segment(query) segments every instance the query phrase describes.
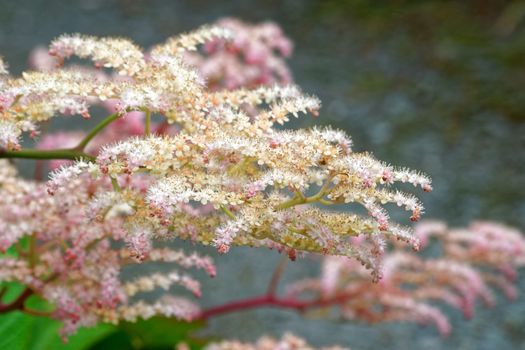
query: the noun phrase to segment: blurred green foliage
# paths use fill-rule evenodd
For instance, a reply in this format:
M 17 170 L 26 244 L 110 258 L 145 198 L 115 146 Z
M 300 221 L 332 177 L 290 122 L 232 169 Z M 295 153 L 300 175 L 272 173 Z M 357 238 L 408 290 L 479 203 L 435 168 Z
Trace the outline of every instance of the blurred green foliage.
M 94 328 L 87 329 L 83 329 L 75 335 L 70 338 L 67 344 L 63 342 L 59 335 L 60 322 L 44 317 L 36 317 L 18 311 L 0 315 L 0 349 L 19 350 L 51 350 L 70 349 L 79 350 L 88 349 L 100 339 L 116 331 L 116 327 L 108 325 L 101 325 Z M 7 287 L 7 291 L 1 302 L 8 303 L 13 300 L 21 293 L 24 288 L 22 285 L 15 283 L 3 283 L 2 287 Z M 26 305 L 35 310 L 49 310 L 50 306 L 40 298 L 34 296 L 27 300 Z
M 0 349 L 19 350 L 100 350 L 110 349 L 129 350 L 153 350 L 174 349 L 179 342 L 184 342 L 189 345 L 192 350 L 201 349 L 207 342 L 203 339 L 196 338 L 190 333 L 202 327 L 203 323 L 191 323 L 162 318 L 155 318 L 145 321 L 140 321 L 136 323 L 122 323 L 118 326 L 102 324 L 92 328 L 82 328 L 79 332 L 68 339 L 67 343 L 63 342 L 58 333 L 60 326 L 60 322 L 46 318 L 30 316 L 19 312 L 14 312 L 0 316 Z
M 124 322 L 110 334 L 88 349 L 93 350 L 116 349 L 128 350 L 140 349 L 147 350 L 151 350 L 174 349 L 176 344 L 183 342 L 190 346 L 191 350 L 201 349 L 207 342 L 203 339 L 195 338 L 192 333 L 202 327 L 205 324 L 198 322 L 182 322 L 170 319 L 160 317 L 156 317 L 146 321 L 142 320 L 135 323 L 130 323 Z
M 0 314 L 0 349 L 15 350 L 101 350 L 109 349 L 128 350 L 153 350 L 174 349 L 178 343 L 184 342 L 193 350 L 201 349 L 208 339 L 201 339 L 194 336 L 193 332 L 206 325 L 202 322 L 186 322 L 160 317 L 155 317 L 148 320 L 141 320 L 135 323 L 122 322 L 118 325 L 101 324 L 91 328 L 82 328 L 64 342 L 59 334 L 61 322 L 45 317 L 37 317 L 18 311 Z M 25 287 L 17 283 L 0 283 L 0 287 L 5 288 L 5 292 L 0 298 L 3 304 L 7 304 L 15 300 Z M 33 310 L 46 311 L 52 310 L 52 306 L 37 296 L 32 296 L 25 302 L 26 306 Z M 16 255 L 15 251 L 7 253 L 11 255 Z
M 382 92 L 397 90 L 412 96 L 415 100 L 424 96 L 431 105 L 438 108 L 429 111 L 438 113 L 442 116 L 465 118 L 480 112 L 499 115 L 518 121 L 525 121 L 525 100 L 519 92 L 525 83 L 525 70 L 522 63 L 525 53 L 525 1 L 493 1 L 481 0 L 447 1 L 414 0 L 380 1 L 352 0 L 342 1 L 328 0 L 320 2 L 314 10 L 315 15 L 327 23 L 338 23 L 342 26 L 348 26 L 359 32 L 359 39 L 356 44 L 361 46 L 361 52 L 366 55 L 380 49 L 387 53 L 389 65 L 382 71 L 364 69 L 357 78 L 358 82 L 350 93 L 354 96 L 375 98 Z M 421 90 L 421 79 L 430 79 L 431 83 L 427 90 L 436 91 L 430 95 Z

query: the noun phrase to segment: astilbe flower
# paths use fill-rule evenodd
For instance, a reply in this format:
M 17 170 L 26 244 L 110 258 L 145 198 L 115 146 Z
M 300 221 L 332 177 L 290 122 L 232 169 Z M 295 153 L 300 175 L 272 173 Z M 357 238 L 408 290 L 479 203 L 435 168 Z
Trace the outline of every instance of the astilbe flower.
M 134 125 L 119 135 L 122 141 L 101 145 L 119 134 L 109 128 L 102 132 L 102 140 L 88 145 L 93 135 L 88 133 L 75 147 L 57 150 L 57 158 L 77 159 L 74 163 L 55 170 L 47 184 L 20 179 L 6 162 L 2 164 L 0 207 L 0 249 L 12 251 L 21 240 L 31 241 L 29 250 L 21 249 L 16 257 L 6 256 L 0 272 L 3 281 L 17 281 L 27 286 L 21 301 L 3 308 L 19 307 L 30 294 L 37 293 L 56 307 L 52 314 L 64 322 L 63 335 L 72 334 L 79 326 L 162 315 L 191 319 L 198 313 L 198 307 L 179 296 L 164 297 L 149 304 L 137 298 L 138 293 L 179 284 L 199 296 L 198 282 L 178 270 L 125 282 L 119 279 L 120 271 L 130 264 L 153 261 L 177 263 L 183 268 L 198 267 L 214 275 L 214 266 L 208 258 L 159 248 L 154 240 L 177 237 L 216 247 L 219 252 L 226 253 L 231 246 L 264 246 L 285 251 L 294 259 L 302 251 L 355 258 L 371 271 L 375 281 L 381 277 L 381 263 L 387 239 L 402 240 L 417 249 L 420 242 L 410 229 L 392 222 L 382 205 L 392 202 L 410 211 L 412 221 L 418 220 L 424 208 L 415 197 L 392 189 L 394 182 L 410 183 L 431 191 L 430 179 L 418 173 L 393 167 L 366 153 L 353 153 L 351 139 L 343 132 L 329 128 L 289 131 L 275 128 L 302 112 L 317 115 L 321 102 L 294 86 L 276 86 L 216 91 L 208 88 L 200 74 L 184 62 L 184 53 L 213 38 L 227 39 L 232 35 L 222 28 L 204 27 L 194 32 L 170 39 L 146 55 L 133 43 L 125 39 L 70 35 L 61 36 L 51 44 L 50 51 L 60 62 L 73 55 L 92 59 L 97 67 L 113 68 L 122 76 L 106 74 L 95 76 L 88 69 L 64 68 L 43 72 L 29 72 L 0 80 L 0 156 L 5 157 L 29 156 L 33 150 L 20 150 L 19 137 L 24 130 L 37 134 L 37 125 L 59 114 L 88 116 L 91 105 L 110 102 L 116 104 L 116 112 L 99 125 L 125 125 L 130 113 L 139 113 L 136 118 L 146 124 L 143 136 Z M 154 134 L 149 126 L 151 114 L 160 114 L 177 127 L 170 132 Z M 320 208 L 327 205 L 356 203 L 368 210 L 369 216 Z
M 159 230 L 158 223 L 175 236 L 187 237 L 187 226 L 196 227 L 199 233 L 195 239 L 205 244 L 213 243 L 224 253 L 231 244 L 252 245 L 272 245 L 276 243 L 294 249 L 357 257 L 379 277 L 379 262 L 383 237 L 389 236 L 407 241 L 417 248 L 417 240 L 408 229 L 389 223 L 388 215 L 380 204 L 393 202 L 411 211 L 413 220 L 417 220 L 422 211 L 422 205 L 412 196 L 387 189 L 393 181 L 409 182 L 430 190 L 430 180 L 425 176 L 403 169 L 396 169 L 375 159 L 370 155 L 353 153 L 350 148 L 351 142 L 344 133 L 329 129 L 302 130 L 294 132 L 273 129 L 275 123 L 281 124 L 288 120 L 288 114 L 318 110 L 318 99 L 304 95 L 296 86 L 262 88 L 250 90 L 210 92 L 200 85 L 198 76 L 179 62 L 180 48 L 187 44 L 192 49 L 195 43 L 186 36 L 181 39 L 173 39 L 151 51 L 150 61 L 133 64 L 132 77 L 150 76 L 148 82 L 158 81 L 146 87 L 146 83 L 112 82 L 122 96 L 111 96 L 125 103 L 125 110 L 134 109 L 164 113 L 169 121 L 179 124 L 183 131 L 173 136 L 153 136 L 129 139 L 113 145 L 105 146 L 98 155 L 95 172 L 100 176 L 134 176 L 147 177 L 151 183 L 144 198 L 133 198 L 141 207 L 137 212 L 147 214 L 138 230 L 144 232 L 143 240 Z M 370 213 L 370 219 L 354 215 L 323 211 L 311 207 L 299 208 L 295 206 L 318 202 L 328 204 L 356 202 L 362 204 Z M 104 54 L 97 51 L 122 44 L 122 38 L 113 43 L 110 38 L 97 42 L 91 37 L 85 39 L 87 48 L 82 46 L 81 57 L 90 54 L 104 61 Z M 74 52 L 83 37 L 61 38 L 51 46 L 56 55 L 67 56 Z M 179 209 L 182 203 L 204 204 L 211 203 L 218 211 L 196 217 L 189 217 Z M 54 174 L 49 186 L 59 188 L 83 171 L 75 165 Z M 348 239 L 359 234 L 367 234 L 373 247 L 356 250 Z M 178 97 L 164 106 L 148 96 L 167 96 L 173 93 L 174 88 Z M 183 76 L 187 84 L 162 83 L 168 73 L 176 74 L 176 80 Z M 240 108 L 247 105 L 255 107 L 258 114 L 249 118 Z M 318 194 L 307 197 L 302 193 L 319 185 Z M 200 30 L 195 34 L 198 39 L 208 37 Z M 121 62 L 112 58 L 108 65 L 118 66 Z M 134 46 L 126 42 L 122 50 L 131 50 Z M 296 195 L 290 198 L 283 189 L 291 190 Z M 136 97 L 128 101 L 130 89 Z M 138 59 L 139 54 L 127 55 Z M 319 238 L 320 231 L 327 239 Z M 122 83 L 127 89 L 117 88 Z M 132 220 L 139 221 L 135 213 Z M 101 90 L 95 85 L 93 91 Z
M 293 48 L 293 44 L 282 32 L 281 28 L 272 22 L 266 22 L 254 25 L 246 23 L 234 18 L 225 18 L 215 22 L 217 26 L 230 30 L 233 34 L 232 40 L 226 40 L 217 38 L 206 43 L 202 52 L 193 52 L 185 54 L 184 59 L 190 64 L 195 66 L 207 80 L 208 88 L 215 90 L 222 89 L 230 90 L 242 87 L 252 88 L 260 85 L 285 84 L 292 83 L 291 74 L 284 59 L 291 55 Z
M 313 350 L 317 349 L 311 346 L 303 339 L 290 333 L 285 333 L 280 339 L 276 339 L 269 337 L 262 337 L 254 343 L 248 343 L 237 341 L 223 341 L 207 345 L 204 349 L 207 350 Z M 333 346 L 331 347 L 316 348 L 321 350 L 348 350 L 350 349 L 337 346 Z M 179 345 L 176 350 L 185 350 L 184 345 Z
M 197 69 L 200 75 L 206 79 L 206 88 L 215 90 L 270 85 L 274 83 L 283 84 L 291 83 L 291 75 L 283 57 L 287 57 L 291 54 L 293 44 L 284 36 L 281 30 L 276 24 L 269 22 L 253 25 L 231 18 L 226 18 L 217 22 L 217 26 L 230 30 L 231 40 L 213 37 L 215 33 L 222 34 L 219 30 L 207 34 L 207 26 L 201 29 L 204 37 L 208 36 L 211 40 L 206 42 L 203 50 L 197 51 L 197 44 L 202 42 L 192 34 L 183 39 L 175 38 L 168 41 L 169 45 L 153 48 L 154 54 L 167 49 L 175 51 L 179 50 L 178 46 L 182 41 L 192 52 L 185 51 L 183 46 L 184 61 Z M 91 155 L 96 155 L 102 146 L 110 142 L 125 139 L 131 136 L 137 136 L 143 134 L 144 112 L 130 112 L 109 126 L 91 142 L 84 152 Z M 50 149 L 54 146 L 67 147 L 76 145 L 70 143 L 81 139 L 82 131 L 61 131 L 54 133 L 47 133 L 39 142 L 36 148 L 45 149 Z M 39 71 L 53 71 L 59 69 L 56 60 L 45 48 L 40 46 L 32 50 L 29 61 L 31 67 Z M 107 81 L 111 79 L 104 71 L 79 66 L 75 67 L 97 77 L 103 81 Z M 162 123 L 152 123 L 152 129 L 157 133 L 174 133 L 174 128 Z M 103 101 L 103 106 L 111 113 L 116 112 L 121 102 L 115 99 Z M 56 169 L 61 165 L 71 163 L 66 160 L 54 160 L 48 163 L 50 170 Z M 51 54 L 56 54 L 53 49 Z M 276 52 L 283 56 L 278 56 Z
M 104 212 L 96 212 L 97 200 L 109 194 L 110 183 L 105 180 L 95 180 L 88 175 L 78 178 L 66 188 L 60 188 L 55 196 L 46 195 L 47 188 L 45 184 L 20 179 L 8 162 L 2 161 L 1 168 L 0 230 L 2 234 L 0 248 L 3 252 L 25 237 L 29 241 L 29 251 L 20 253 L 18 257 L 8 256 L 1 257 L 0 281 L 17 281 L 29 287 L 32 293 L 40 295 L 56 307 L 51 314 L 64 322 L 63 335 L 69 335 L 81 326 L 91 326 L 101 321 L 114 322 L 120 319 L 133 320 L 139 315 L 145 319 L 158 313 L 190 320 L 198 311 L 198 307 L 189 301 L 179 298 L 179 306 L 168 299 L 168 306 L 163 307 L 162 300 L 149 304 L 134 301 L 133 296 L 160 287 L 166 290 L 173 284 L 182 285 L 199 297 L 200 291 L 198 282 L 189 276 L 177 271 L 140 277 L 135 280 L 124 282 L 119 279 L 120 270 L 137 263 L 137 254 L 131 249 L 125 249 L 119 242 L 133 244 L 139 233 L 123 226 L 124 216 L 133 214 L 134 209 L 127 204 L 119 197 L 113 196 Z M 210 258 L 171 249 L 150 247 L 147 253 L 141 252 L 140 261 L 175 263 L 182 269 L 195 268 L 203 269 L 211 276 L 215 276 L 215 268 Z M 140 188 L 140 184 L 129 184 L 130 188 Z M 88 168 L 88 163 L 79 163 Z M 156 312 L 147 313 L 150 309 Z
M 84 70 L 76 69 L 63 69 L 50 72 L 26 72 L 19 78 L 8 79 L 4 82 L 0 96 L 2 103 L 0 110 L 1 127 L 0 148 L 17 149 L 18 145 L 18 138 L 23 131 L 36 131 L 35 123 L 45 121 L 59 113 L 68 115 L 77 113 L 89 119 L 89 106 L 94 103 L 114 98 L 120 101 L 119 112 L 147 109 L 152 112 L 165 112 L 169 111 L 191 115 L 203 107 L 202 81 L 196 71 L 187 67 L 179 54 L 169 55 L 162 51 L 157 54 L 151 54 L 147 60 L 138 46 L 125 39 L 115 38 L 99 38 L 77 35 L 61 36 L 51 44 L 50 53 L 61 61 L 75 54 L 84 58 L 92 58 L 96 65 L 116 69 L 120 75 L 128 75 L 128 79 L 114 79 L 107 81 Z M 192 37 L 197 42 L 202 42 L 214 35 L 227 35 L 226 30 L 212 29 L 197 31 Z M 187 42 L 187 36 L 167 42 L 166 47 L 194 45 L 193 41 Z M 188 93 L 194 98 L 188 100 Z
M 180 229 L 192 225 L 198 228 L 198 241 L 205 244 L 213 243 L 224 253 L 231 244 L 244 245 L 267 245 L 273 242 L 299 250 L 357 257 L 377 274 L 378 266 L 376 259 L 382 254 L 374 248 L 356 251 L 349 240 L 353 236 L 364 234 L 380 246 L 383 238 L 389 236 L 407 241 L 417 248 L 417 240 L 408 229 L 389 223 L 387 214 L 380 205 L 387 202 L 394 202 L 410 210 L 415 220 L 423 210 L 418 201 L 407 195 L 386 190 L 387 181 L 399 180 L 420 184 L 428 191 L 430 184 L 426 177 L 403 170 L 397 170 L 374 159 L 368 155 L 351 153 L 346 139 L 342 147 L 331 138 L 336 134 L 333 130 L 320 130 L 289 132 L 273 130 L 275 109 L 279 114 L 315 108 L 317 104 L 315 99 L 304 97 L 296 90 L 273 88 L 250 92 L 244 91 L 221 95 L 225 98 L 237 98 L 246 103 L 253 93 L 275 104 L 273 110 L 261 112 L 254 121 L 225 103 L 210 110 L 202 119 L 187 121 L 178 117 L 178 121 L 187 128 L 175 136 L 151 136 L 144 138 L 134 138 L 104 147 L 98 156 L 94 171 L 100 177 L 136 176 L 149 178 L 151 183 L 145 196 L 133 200 L 141 206 L 139 212 L 147 214 L 140 229 L 144 232 L 154 232 L 145 227 L 157 227 L 157 221 L 174 235 L 185 238 L 186 234 Z M 322 211 L 311 207 L 299 208 L 295 206 L 320 201 L 327 203 L 360 203 L 370 211 L 371 219 L 355 215 Z M 83 172 L 78 164 L 55 173 L 49 184 L 54 188 L 60 188 Z M 203 216 L 188 216 L 180 207 L 188 202 L 197 205 L 211 204 L 218 210 Z M 318 194 L 309 197 L 302 193 L 321 184 Z M 280 189 L 290 189 L 296 194 L 291 198 Z M 328 237 L 324 242 L 318 236 L 321 231 Z M 137 222 L 137 214 L 132 219 Z
M 517 293 L 513 284 L 517 277 L 517 268 L 525 266 L 525 240 L 518 230 L 500 224 L 489 222 L 474 222 L 466 229 L 449 229 L 443 222 L 429 221 L 416 225 L 415 232 L 422 241 L 424 247 L 438 247 L 443 252 L 439 257 L 411 254 L 398 245 L 384 257 L 384 277 L 376 284 L 369 284 L 366 272 L 351 260 L 335 257 L 327 257 L 323 259 L 322 272 L 319 278 L 304 280 L 289 286 L 289 295 L 298 296 L 304 293 L 315 294 L 331 308 L 338 310 L 341 316 L 348 319 L 373 323 L 388 321 L 409 321 L 435 325 L 441 334 L 446 335 L 450 333 L 451 327 L 445 315 L 435 302 L 442 302 L 462 311 L 466 318 L 471 318 L 476 301 L 480 300 L 489 306 L 494 304 L 493 289 L 499 289 L 510 299 L 516 298 Z

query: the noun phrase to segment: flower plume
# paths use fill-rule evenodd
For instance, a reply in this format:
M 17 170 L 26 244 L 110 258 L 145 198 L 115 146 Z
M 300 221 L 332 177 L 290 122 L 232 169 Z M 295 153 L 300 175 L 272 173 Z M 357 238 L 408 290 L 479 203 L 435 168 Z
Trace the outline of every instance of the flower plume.
M 444 335 L 451 330 L 447 319 L 429 300 L 440 300 L 460 309 L 469 318 L 478 299 L 490 305 L 494 302 L 493 289 L 501 289 L 511 299 L 517 294 L 512 282 L 525 260 L 525 245 L 519 231 L 483 221 L 463 230 L 451 230 L 441 223 L 425 223 L 409 228 L 425 211 L 417 195 L 400 190 L 399 184 L 412 184 L 419 193 L 433 190 L 430 177 L 380 160 L 368 152 L 354 152 L 352 138 L 344 132 L 329 127 L 289 130 L 282 126 L 291 119 L 306 115 L 319 116 L 322 102 L 292 83 L 284 58 L 291 54 L 292 44 L 271 22 L 252 26 L 230 18 L 169 39 L 146 52 L 127 38 L 97 38 L 78 34 L 60 36 L 51 43 L 48 56 L 34 55 L 35 70 L 10 77 L 6 65 L 0 58 L 0 158 L 29 158 L 54 161 L 48 164 L 52 171 L 47 182 L 23 179 L 10 162 L 0 159 L 0 253 L 0 282 L 18 282 L 26 288 L 11 304 L 0 301 L 0 312 L 13 311 L 33 312 L 24 302 L 33 294 L 51 303 L 50 316 L 63 321 L 62 336 L 67 337 L 81 327 L 104 322 L 115 323 L 160 315 L 190 321 L 215 313 L 202 311 L 191 298 L 203 294 L 195 269 L 215 278 L 217 272 L 212 258 L 174 247 L 181 239 L 212 247 L 223 255 L 236 246 L 264 247 L 287 253 L 291 261 L 308 253 L 324 256 L 322 276 L 294 284 L 284 300 L 270 293 L 256 302 L 304 310 L 311 307 L 336 306 L 344 318 L 370 321 L 403 320 L 435 324 Z M 93 106 L 101 106 L 111 113 L 91 130 L 47 133 L 34 150 L 21 148 L 24 132 L 36 138 L 41 124 L 59 115 L 90 117 Z M 280 340 L 265 338 L 254 345 L 228 341 L 211 345 L 207 349 L 312 349 L 301 339 L 287 334 Z M 444 257 L 427 260 L 408 251 L 427 247 L 435 238 L 442 242 Z M 169 265 L 169 269 L 123 279 L 122 271 L 147 263 Z M 405 222 L 394 222 L 386 208 L 390 203 L 408 212 Z M 90 61 L 93 67 L 75 66 L 66 62 L 72 55 Z M 168 293 L 175 285 L 183 289 L 179 296 Z M 312 302 L 302 298 L 305 292 L 316 297 Z M 159 289 L 165 296 L 153 297 Z
M 437 240 L 442 248 L 442 256 L 426 258 L 409 253 L 399 245 L 393 250 L 387 253 L 384 259 L 383 279 L 377 284 L 371 286 L 367 280 L 367 272 L 360 268 L 351 260 L 331 256 L 323 259 L 322 272 L 319 278 L 300 281 L 289 287 L 289 295 L 299 295 L 303 293 L 316 293 L 321 300 L 339 300 L 329 305 L 338 309 L 343 318 L 373 323 L 388 321 L 408 321 L 434 325 L 442 335 L 448 335 L 451 331 L 451 326 L 445 314 L 437 307 L 436 302 L 440 302 L 461 310 L 466 318 L 472 318 L 475 305 L 478 299 L 488 306 L 495 304 L 494 290 L 499 290 L 510 299 L 516 298 L 517 292 L 514 284 L 517 274 L 517 269 L 525 266 L 525 240 L 520 232 L 516 229 L 492 222 L 475 222 L 466 228 L 452 229 L 442 222 L 434 221 L 425 221 L 416 225 L 415 230 L 417 236 L 421 239 L 423 248 L 432 245 L 430 238 Z

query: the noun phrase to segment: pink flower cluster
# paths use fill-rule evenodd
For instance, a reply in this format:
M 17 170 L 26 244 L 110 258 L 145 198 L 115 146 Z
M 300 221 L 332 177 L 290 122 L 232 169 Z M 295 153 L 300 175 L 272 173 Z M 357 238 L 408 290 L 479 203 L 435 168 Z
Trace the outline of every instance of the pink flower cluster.
M 68 336 L 83 326 L 92 326 L 100 322 L 116 322 L 122 319 L 132 321 L 139 317 L 146 318 L 159 314 L 188 320 L 199 314 L 199 308 L 191 301 L 181 297 L 165 296 L 150 304 L 136 298 L 157 288 L 167 290 L 177 283 L 197 296 L 201 294 L 199 282 L 190 276 L 174 270 L 166 274 L 159 273 L 126 281 L 121 280 L 120 273 L 137 263 L 158 262 L 177 265 L 182 269 L 196 268 L 204 270 L 210 276 L 216 276 L 215 266 L 209 257 L 151 244 L 152 235 L 166 237 L 167 228 L 152 227 L 146 233 L 143 226 L 130 227 L 123 219 L 134 214 L 133 192 L 144 193 L 150 185 L 148 177 L 121 176 L 116 180 L 127 192 L 116 196 L 111 194 L 112 185 L 109 178 L 97 178 L 92 165 L 87 162 L 77 162 L 74 167 L 69 160 L 56 159 L 48 161 L 48 169 L 57 171 L 48 184 L 20 179 L 12 165 L 2 160 L 0 168 L 2 195 L 0 199 L 0 252 L 15 251 L 18 257 L 3 258 L 0 273 L 0 281 L 17 281 L 28 287 L 13 304 L 0 304 L 0 311 L 4 312 L 16 309 L 33 312 L 23 304 L 30 295 L 37 294 L 55 306 L 51 316 L 64 322 L 61 334 Z M 221 39 L 216 39 L 207 45 L 201 54 L 187 55 L 188 62 L 197 64 L 201 74 L 211 81 L 216 89 L 290 82 L 291 78 L 283 57 L 291 55 L 292 45 L 276 25 L 269 23 L 252 26 L 230 18 L 219 23 L 235 32 L 235 41 L 228 43 Z M 132 111 L 115 120 L 94 138 L 85 149 L 85 154 L 97 156 L 105 145 L 144 134 L 145 112 Z M 76 38 L 55 42 L 50 52 L 38 46 L 30 56 L 30 65 L 40 72 L 59 72 L 55 55 L 62 59 L 69 56 L 75 51 L 90 55 L 90 47 L 80 48 Z M 78 145 L 88 133 L 82 131 L 60 131 L 46 134 L 37 142 L 37 150 L 71 149 Z M 77 101 L 71 105 L 75 110 L 60 107 L 63 114 L 75 113 L 78 106 L 100 104 L 111 113 L 122 112 L 123 101 L 112 99 L 103 101 L 89 97 Z M 80 66 L 74 68 L 78 73 L 93 77 L 101 82 L 126 79 L 115 75 L 109 75 L 100 70 Z M 168 123 L 151 123 L 151 133 L 166 135 L 178 133 L 177 128 Z M 191 215 L 202 215 L 208 210 L 206 205 L 200 210 L 182 204 L 179 209 Z M 123 65 L 131 73 L 135 72 L 132 62 L 139 62 L 130 46 L 131 63 Z M 100 59 L 115 64 L 123 64 L 102 53 Z M 179 228 L 179 233 L 187 232 L 190 239 L 196 228 Z M 0 101 L 5 110 L 14 103 L 14 97 L 7 101 Z M 24 249 L 19 243 L 28 240 L 30 248 Z M 16 145 L 18 136 L 14 135 L 11 143 Z
M 51 315 L 65 323 L 61 333 L 65 336 L 75 332 L 78 327 L 95 325 L 100 322 L 114 322 L 120 319 L 132 320 L 139 315 L 147 318 L 159 313 L 190 320 L 199 310 L 190 300 L 177 299 L 184 308 L 176 312 L 172 308 L 178 304 L 170 302 L 163 308 L 163 298 L 151 304 L 135 301 L 137 295 L 148 292 L 158 287 L 167 291 L 171 285 L 180 284 L 195 295 L 200 296 L 199 282 L 190 276 L 174 270 L 167 274 L 156 274 L 140 277 L 130 281 L 122 281 L 120 275 L 122 270 L 132 268 L 134 264 L 141 262 L 151 262 L 175 264 L 181 269 L 195 268 L 204 270 L 210 276 L 215 276 L 215 266 L 210 258 L 160 246 L 141 247 L 141 232 L 135 232 L 124 226 L 123 218 L 133 213 L 133 208 L 122 198 L 110 198 L 113 202 L 108 211 L 100 212 L 93 205 L 86 211 L 86 201 L 93 197 L 99 197 L 101 201 L 109 199 L 103 196 L 111 187 L 109 180 L 95 180 L 88 176 L 82 176 L 71 182 L 68 187 L 53 190 L 55 196 L 47 195 L 47 184 L 30 181 L 23 181 L 16 177 L 16 171 L 6 162 L 2 162 L 0 169 L 0 182 L 2 186 L 2 195 L 0 199 L 0 230 L 2 234 L 0 249 L 4 252 L 9 249 L 17 252 L 18 257 L 3 258 L 0 273 L 1 280 L 17 281 L 27 286 L 30 293 L 26 298 L 33 294 L 39 294 L 56 307 Z M 143 184 L 139 181 L 129 184 L 128 188 L 140 191 Z M 28 242 L 28 249 L 14 243 L 22 241 Z
M 261 337 L 256 343 L 247 343 L 234 340 L 232 341 L 225 341 L 213 343 L 206 346 L 204 350 L 313 350 L 317 349 L 310 345 L 303 339 L 290 333 L 285 333 L 280 339 L 276 339 L 269 337 Z M 337 346 L 329 347 L 316 348 L 320 350 L 349 350 L 351 349 Z M 182 344 L 177 347 L 177 350 L 190 350 Z
M 449 229 L 444 222 L 429 221 L 416 224 L 415 231 L 423 243 L 423 252 L 418 255 L 409 252 L 399 246 L 385 254 L 382 280 L 375 284 L 369 284 L 369 274 L 353 260 L 336 257 L 324 257 L 321 275 L 316 279 L 308 279 L 296 283 L 289 288 L 289 296 L 317 293 L 320 299 L 330 308 L 336 307 L 344 318 L 372 323 L 388 321 L 408 321 L 435 325 L 442 335 L 450 334 L 451 326 L 445 315 L 433 302 L 442 302 L 462 311 L 466 319 L 472 317 L 476 303 L 479 299 L 487 306 L 493 305 L 495 301 L 493 290 L 498 288 L 510 299 L 515 299 L 518 294 L 514 285 L 517 277 L 517 269 L 525 265 L 525 239 L 522 233 L 513 228 L 492 222 L 474 222 L 467 228 Z M 424 248 L 435 247 L 443 250 L 439 257 L 429 256 Z
M 188 63 L 197 67 L 201 73 L 207 80 L 208 87 L 213 90 L 243 88 L 252 88 L 260 85 L 287 84 L 292 82 L 291 74 L 284 59 L 292 55 L 293 45 L 277 25 L 271 22 L 267 22 L 255 25 L 248 24 L 233 18 L 226 18 L 218 21 L 215 25 L 230 30 L 233 34 L 232 40 L 216 39 L 205 44 L 203 51 L 195 53 L 187 53 L 185 57 Z
M 226 89 L 230 90 L 242 87 L 251 88 L 262 85 L 280 84 L 284 85 L 292 82 L 292 76 L 284 59 L 292 54 L 293 44 L 283 33 L 280 27 L 271 21 L 255 25 L 246 23 L 234 18 L 225 18 L 218 21 L 216 25 L 231 31 L 233 38 L 229 40 L 217 38 L 206 43 L 202 51 L 198 52 L 187 52 L 184 57 L 188 64 L 195 66 L 207 81 L 208 88 L 215 90 Z M 101 146 L 133 136 L 137 136 L 143 134 L 144 112 L 131 112 L 107 127 L 87 148 L 86 153 L 96 156 Z M 39 140 L 36 148 L 43 149 L 49 149 L 74 146 L 82 139 L 83 133 L 79 131 L 60 131 L 56 133 L 48 133 Z M 29 59 L 30 66 L 41 71 L 52 71 L 58 68 L 55 57 L 51 56 L 45 48 L 38 46 L 32 52 Z M 156 133 L 169 134 L 173 133 L 177 130 L 165 123 L 153 123 L 152 130 Z M 118 111 L 118 107 L 121 102 L 117 100 L 107 100 L 102 105 L 111 113 Z M 49 162 L 49 169 L 53 170 L 72 162 L 61 160 L 54 160 Z M 92 74 L 103 80 L 110 79 L 101 70 L 93 70 Z M 81 67 L 84 71 L 89 69 Z
M 461 310 L 468 319 L 478 299 L 492 306 L 494 289 L 501 289 L 511 300 L 517 295 L 514 285 L 518 268 L 525 265 L 525 240 L 519 231 L 495 223 L 478 222 L 465 229 L 450 229 L 442 222 L 423 222 L 413 230 L 393 223 L 383 205 L 392 203 L 410 212 L 410 221 L 418 221 L 423 211 L 422 203 L 410 194 L 392 189 L 395 182 L 410 183 L 426 192 L 432 191 L 430 177 L 379 161 L 367 153 L 353 153 L 349 136 L 331 128 L 285 131 L 274 127 L 303 112 L 317 113 L 321 103 L 293 86 L 280 86 L 292 80 L 284 59 L 291 54 L 292 44 L 274 23 L 250 25 L 234 19 L 223 19 L 214 27 L 206 27 L 171 39 L 146 53 L 126 39 L 65 35 L 52 42 L 50 52 L 61 61 L 73 55 L 94 60 L 96 67 L 112 68 L 125 77 L 90 68 L 57 69 L 48 55 L 36 50 L 30 61 L 41 72 L 29 72 L 18 78 L 7 78 L 7 67 L 0 61 L 0 157 L 50 159 L 49 168 L 54 171 L 47 183 L 20 178 L 11 162 L 0 160 L 0 253 L 0 282 L 18 282 L 26 288 L 14 301 L 0 304 L 0 313 L 16 310 L 37 313 L 24 303 L 32 295 L 38 295 L 55 307 L 49 314 L 65 323 L 61 333 L 66 337 L 82 326 L 162 315 L 186 320 L 205 319 L 226 311 L 268 305 L 304 311 L 313 308 L 336 308 L 344 318 L 369 322 L 408 321 L 434 324 L 443 335 L 450 332 L 449 320 L 431 301 L 441 301 Z M 167 294 L 159 298 L 142 298 L 155 290 L 169 291 L 175 284 L 200 297 L 200 283 L 185 271 L 192 268 L 204 270 L 210 277 L 216 276 L 215 266 L 209 257 L 170 248 L 161 240 L 179 238 L 216 247 L 220 254 L 237 245 L 277 248 L 292 259 L 309 252 L 324 254 L 321 276 L 292 284 L 286 297 L 276 297 L 274 285 L 264 296 L 202 311 L 189 298 Z M 60 113 L 89 115 L 88 106 L 103 105 L 111 114 L 90 132 L 64 131 L 47 134 L 40 139 L 35 150 L 20 150 L 20 134 L 29 131 L 36 137 L 36 125 Z M 227 342 L 210 345 L 207 349 L 312 349 L 301 339 L 287 334 L 280 340 L 265 338 L 254 344 Z M 140 263 L 165 263 L 177 269 L 123 280 L 120 274 Z M 440 244 L 442 256 L 415 255 L 396 241 L 407 243 L 415 250 Z M 354 203 L 365 207 L 368 217 L 353 212 L 325 210 L 326 206 Z M 151 114 L 161 114 L 167 119 L 160 123 L 151 122 Z

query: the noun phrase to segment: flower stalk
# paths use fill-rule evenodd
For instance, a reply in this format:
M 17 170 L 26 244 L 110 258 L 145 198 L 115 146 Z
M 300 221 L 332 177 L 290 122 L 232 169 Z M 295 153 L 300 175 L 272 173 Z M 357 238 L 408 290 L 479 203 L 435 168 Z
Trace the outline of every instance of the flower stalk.
M 55 159 L 76 160 L 83 159 L 91 161 L 95 161 L 95 157 L 94 157 L 76 149 L 60 149 L 50 150 L 28 149 L 23 149 L 14 151 L 6 150 L 0 150 L 0 158 L 12 158 L 35 159 L 44 159 L 51 160 Z
M 114 121 L 121 117 L 123 115 L 120 113 L 114 113 L 110 115 L 109 115 L 98 124 L 81 140 L 77 146 L 73 148 L 74 150 L 83 151 L 90 141 L 100 132 L 110 124 Z

